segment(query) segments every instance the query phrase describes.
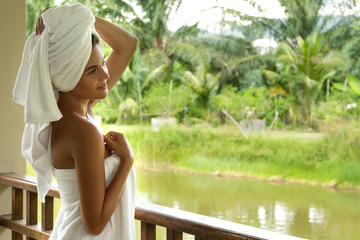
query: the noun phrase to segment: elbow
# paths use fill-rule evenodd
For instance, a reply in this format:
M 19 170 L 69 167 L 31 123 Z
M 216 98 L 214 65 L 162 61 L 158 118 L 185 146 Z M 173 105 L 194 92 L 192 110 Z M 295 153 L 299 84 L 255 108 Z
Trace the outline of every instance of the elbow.
M 137 37 L 133 35 L 130 35 L 126 42 L 121 45 L 117 46 L 118 47 L 113 48 L 113 52 L 121 56 L 124 56 L 124 54 L 128 54 L 132 56 L 135 52 L 136 49 L 138 45 L 138 41 L 139 41 Z
M 132 46 L 132 47 L 134 53 L 136 49 L 138 45 L 138 43 L 139 41 L 137 37 L 133 35 Z
M 86 231 L 90 234 L 94 236 L 96 236 L 100 235 L 103 230 L 102 228 L 101 230 L 98 228 L 86 228 Z
M 105 227 L 105 224 L 103 227 L 102 224 L 98 223 L 87 223 L 89 224 L 84 224 L 84 226 L 87 232 L 92 235 L 96 236 L 100 235 L 103 231 Z
M 135 35 L 131 34 L 132 40 L 133 41 L 135 46 L 137 46 L 139 40 L 138 39 Z

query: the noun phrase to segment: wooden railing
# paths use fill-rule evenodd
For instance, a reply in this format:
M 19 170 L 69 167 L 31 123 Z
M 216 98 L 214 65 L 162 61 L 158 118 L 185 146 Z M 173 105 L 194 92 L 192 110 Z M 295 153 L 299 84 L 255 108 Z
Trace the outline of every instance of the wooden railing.
M 183 239 L 183 233 L 194 235 L 195 240 L 220 239 L 229 240 L 256 240 L 260 239 L 293 240 L 300 240 L 301 238 L 294 237 L 264 230 L 248 226 L 218 219 L 184 211 L 148 203 L 136 203 L 135 219 L 141 221 L 141 240 L 156 240 L 156 226 L 161 226 L 166 228 L 166 240 L 178 240 Z M 0 215 L 0 225 L 11 230 L 12 230 L 12 240 L 21 240 L 25 234 L 27 240 L 39 239 L 44 240 L 48 239 L 53 228 L 54 198 L 60 198 L 56 183 L 54 182 L 46 197 L 46 202 L 42 203 L 41 212 L 41 225 L 38 221 L 37 209 L 38 207 L 38 201 L 36 185 L 36 178 L 12 173 L 2 173 L 0 176 L 0 184 L 12 187 L 12 212 L 9 214 Z M 23 218 L 23 190 L 26 190 L 26 219 Z

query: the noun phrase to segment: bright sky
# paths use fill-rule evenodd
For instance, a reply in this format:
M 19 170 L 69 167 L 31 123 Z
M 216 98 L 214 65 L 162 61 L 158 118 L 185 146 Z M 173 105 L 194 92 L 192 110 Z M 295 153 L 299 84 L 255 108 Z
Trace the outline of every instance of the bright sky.
M 250 5 L 240 0 L 183 0 L 183 2 L 177 13 L 173 18 L 170 24 L 170 30 L 176 30 L 184 24 L 191 25 L 199 21 L 199 27 L 207 29 L 210 31 L 216 31 L 218 30 L 216 26 L 214 26 L 215 23 L 221 21 L 222 15 L 220 9 L 208 9 L 215 6 L 219 6 L 232 9 L 246 13 L 249 15 L 260 16 L 259 12 Z M 277 18 L 285 17 L 284 11 L 280 6 L 277 0 L 259 0 L 257 1 L 265 11 L 265 13 L 261 15 L 266 17 Z
M 222 20 L 221 9 L 214 9 L 206 10 L 215 6 L 220 6 L 232 9 L 254 16 L 262 16 L 270 18 L 286 18 L 284 11 L 277 0 L 255 0 L 265 12 L 261 13 L 259 11 L 243 0 L 183 0 L 182 5 L 172 20 L 170 26 L 170 30 L 175 30 L 184 24 L 191 25 L 199 21 L 199 27 L 202 28 L 217 32 L 218 30 L 214 24 Z M 339 10 L 329 6 L 321 11 L 322 14 L 341 14 Z M 360 3 L 357 9 L 349 10 L 344 14 L 352 14 L 356 11 L 360 12 Z M 341 2 L 344 0 L 332 0 L 335 2 Z
M 199 27 L 209 29 L 207 30 L 217 31 L 217 29 L 213 27 L 214 23 L 221 21 L 221 9 L 208 9 L 215 6 L 219 6 L 227 8 L 233 9 L 244 12 L 250 15 L 259 16 L 259 12 L 247 3 L 243 3 L 243 0 L 183 0 L 182 4 L 178 11 L 171 21 L 169 28 L 174 31 L 185 24 L 192 25 L 199 21 Z M 284 13 L 277 0 L 256 0 L 257 3 L 261 4 L 262 8 L 266 10 L 265 16 L 274 18 L 285 17 Z M 60 3 L 64 0 L 55 0 L 55 5 Z
M 219 9 L 209 9 L 216 6 L 220 6 L 226 8 L 234 9 L 241 12 L 254 16 L 263 16 L 271 18 L 284 18 L 285 16 L 284 11 L 277 0 L 255 0 L 257 4 L 259 4 L 265 12 L 260 14 L 257 9 L 254 8 L 243 0 L 183 0 L 182 4 L 178 11 L 172 18 L 169 25 L 170 30 L 174 31 L 185 24 L 192 25 L 199 21 L 199 27 L 214 32 L 219 32 L 219 26 L 216 26 L 216 23 L 221 21 L 222 17 L 221 10 Z M 337 11 L 337 9 L 328 8 L 323 11 L 325 13 L 332 13 Z M 56 5 L 63 0 L 55 0 Z M 357 10 L 360 11 L 360 3 Z M 340 2 L 344 0 L 334 0 Z M 353 12 L 349 12 L 346 14 L 350 14 Z

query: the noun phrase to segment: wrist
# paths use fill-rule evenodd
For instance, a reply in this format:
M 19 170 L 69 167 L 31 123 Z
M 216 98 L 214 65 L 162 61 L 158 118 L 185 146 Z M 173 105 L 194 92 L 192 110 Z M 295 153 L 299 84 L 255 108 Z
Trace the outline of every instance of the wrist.
M 134 161 L 134 157 L 132 156 L 124 156 L 119 158 L 121 158 L 121 164 L 128 166 L 132 167 L 130 166 L 132 166 Z

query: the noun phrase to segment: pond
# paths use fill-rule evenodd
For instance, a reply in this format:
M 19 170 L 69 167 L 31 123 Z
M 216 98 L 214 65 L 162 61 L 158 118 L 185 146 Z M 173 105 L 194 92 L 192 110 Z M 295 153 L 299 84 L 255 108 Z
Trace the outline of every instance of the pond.
M 137 170 L 137 199 L 165 206 L 209 216 L 290 235 L 314 240 L 333 239 L 351 240 L 360 239 L 360 192 L 336 190 L 326 188 L 293 184 L 283 184 L 231 178 L 218 178 L 213 176 L 191 175 L 180 173 Z M 157 239 L 164 239 L 165 230 L 160 228 Z M 184 239 L 194 239 L 193 236 L 185 236 Z

